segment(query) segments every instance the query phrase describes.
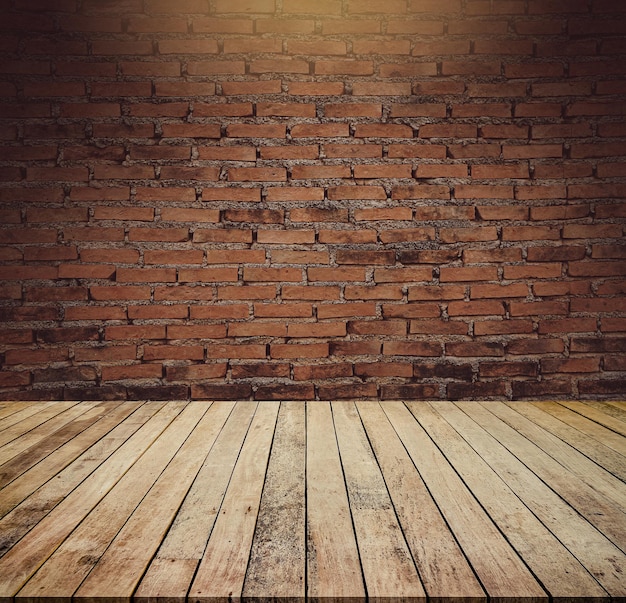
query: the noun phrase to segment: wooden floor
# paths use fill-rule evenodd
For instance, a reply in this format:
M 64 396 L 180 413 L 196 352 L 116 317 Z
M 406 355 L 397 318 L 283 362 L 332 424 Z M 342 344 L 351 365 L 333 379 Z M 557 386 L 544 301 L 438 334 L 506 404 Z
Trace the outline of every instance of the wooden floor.
M 126 599 L 172 601 L 259 599 L 425 600 L 470 601 L 626 600 L 626 402 L 407 403 L 405 402 L 189 402 L 90 402 L 0 403 L 0 601 Z

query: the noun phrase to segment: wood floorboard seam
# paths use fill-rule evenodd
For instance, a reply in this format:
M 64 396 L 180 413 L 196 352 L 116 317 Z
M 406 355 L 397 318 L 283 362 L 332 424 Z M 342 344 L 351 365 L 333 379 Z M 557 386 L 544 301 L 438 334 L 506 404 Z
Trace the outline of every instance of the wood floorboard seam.
M 0 406 L 0 523 L 0 603 L 418 603 L 547 603 L 626 602 L 626 402 L 444 402 L 342 400 L 338 401 L 106 402 L 3 402 Z

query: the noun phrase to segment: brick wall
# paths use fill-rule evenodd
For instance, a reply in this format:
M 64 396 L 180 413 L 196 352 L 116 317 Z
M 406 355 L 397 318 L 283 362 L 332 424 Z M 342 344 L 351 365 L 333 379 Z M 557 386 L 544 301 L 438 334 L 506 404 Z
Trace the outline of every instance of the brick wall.
M 626 392 L 626 249 L 622 240 L 626 215 L 626 4 L 615 0 L 1 0 L 0 117 L 0 397 L 4 399 L 332 399 L 349 397 L 423 399 L 620 397 Z

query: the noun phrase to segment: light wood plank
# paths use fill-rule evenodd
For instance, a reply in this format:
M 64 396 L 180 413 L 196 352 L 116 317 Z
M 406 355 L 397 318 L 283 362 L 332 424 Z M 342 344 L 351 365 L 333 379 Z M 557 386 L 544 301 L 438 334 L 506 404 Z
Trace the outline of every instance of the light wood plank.
M 589 435 L 567 424 L 548 412 L 545 403 L 526 404 L 520 405 L 514 402 L 509 404 L 515 410 L 568 444 L 623 481 L 626 481 L 626 458 Z
M 92 426 L 66 443 L 44 459 L 11 482 L 10 488 L 5 488 L 0 494 L 0 519 L 18 504 L 23 501 L 44 484 L 56 476 L 55 482 L 66 483 L 64 469 L 90 448 L 94 447 L 90 454 L 92 463 L 99 456 L 95 451 L 104 449 L 113 438 L 106 435 L 115 428 L 115 434 L 122 433 L 122 426 L 118 425 L 139 408 L 142 403 L 126 402 L 107 414 Z M 49 501 L 64 495 L 57 489 L 57 493 L 45 495 L 45 499 Z M 118 436 L 114 436 L 117 445 L 122 444 Z M 82 464 L 83 471 L 87 469 L 87 461 Z M 150 414 L 156 412 L 157 408 L 153 409 Z M 68 489 L 73 487 L 70 483 Z M 80 475 L 75 479 L 80 480 Z
M 283 402 L 281 404 L 264 487 L 243 590 L 244 599 L 304 601 L 306 593 L 305 472 L 306 449 L 305 406 L 299 402 Z
M 58 430 L 62 429 L 79 417 L 83 416 L 86 412 L 92 409 L 96 405 L 95 401 L 86 403 L 75 404 L 62 412 L 57 414 L 41 424 L 1 447 L 0 448 L 0 471 L 2 471 L 2 467 L 19 455 L 24 455 L 25 451 L 35 447 L 39 444 L 50 441 L 52 437 Z
M 18 593 L 18 597 L 36 597 L 42 588 L 51 596 L 70 598 L 85 579 L 94 566 L 99 565 L 106 548 L 108 554 L 112 547 L 111 543 L 131 515 L 188 437 L 189 433 L 207 410 L 207 404 L 199 403 L 188 406 L 179 414 L 144 453 L 91 511 L 75 530 L 70 534 Z M 121 570 L 110 587 L 119 588 L 121 577 Z M 152 511 L 156 515 L 161 507 L 160 503 Z M 173 492 L 179 489 L 169 486 Z
M 97 598 L 103 591 L 115 598 L 131 597 L 140 579 L 157 549 L 199 470 L 232 409 L 232 402 L 218 402 L 213 405 L 191 432 L 179 450 L 120 531 L 76 593 L 76 597 Z M 191 406 L 205 406 L 209 403 L 195 402 Z M 176 488 L 171 487 L 175 482 Z
M 198 565 L 203 555 L 217 517 L 235 465 L 256 409 L 256 403 L 248 402 L 239 402 L 235 406 L 207 457 L 155 557 L 142 580 L 135 594 L 135 598 L 144 600 L 177 601 L 185 600 Z M 171 568 L 164 574 L 162 570 L 166 567 Z
M 576 429 L 606 446 L 623 456 L 626 457 L 626 439 L 620 435 L 582 415 L 556 402 L 542 402 L 541 408 L 571 427 Z
M 446 420 L 472 447 L 537 517 L 568 549 L 595 578 L 612 597 L 622 597 L 626 595 L 626 584 L 623 578 L 626 573 L 626 555 L 543 482 L 518 459 L 506 449 L 498 444 L 496 440 L 456 405 L 451 403 L 437 402 L 432 405 Z
M 15 594 L 47 559 L 67 536 L 88 514 L 169 424 L 182 410 L 184 403 L 169 403 L 154 415 L 119 448 L 91 474 L 90 479 L 83 482 L 27 533 L 0 561 L 0 592 Z
M 395 513 L 386 487 L 353 402 L 333 402 L 331 406 L 341 461 L 346 482 L 350 506 L 368 599 L 375 601 L 384 600 L 390 603 L 404 601 L 426 601 L 426 595 Z
M 437 403 L 411 405 L 412 412 L 507 539 L 527 564 L 553 598 L 560 600 L 593 599 L 598 601 L 609 597 L 607 593 L 581 564 L 523 503 L 510 488 L 492 469 L 484 460 L 440 414 L 436 412 Z
M 547 596 L 518 555 L 510 546 L 424 430 L 401 402 L 384 402 L 382 406 L 429 489 L 486 591 L 490 597 L 506 597 L 510 600 L 547 601 Z
M 66 422 L 55 431 L 48 434 L 40 434 L 40 440 L 21 452 L 18 456 L 0 465 L 0 489 L 43 459 L 55 450 L 89 427 L 100 419 L 108 412 L 120 404 L 118 403 L 103 403 L 84 406 L 82 412 L 73 417 L 68 415 L 69 411 L 62 413 Z
M 351 515 L 338 451 L 330 405 L 326 402 L 307 402 L 307 474 L 306 478 L 307 510 L 307 540 L 308 544 L 307 567 L 307 596 L 313 601 L 363 600 L 365 592 Z
M 235 468 L 219 514 L 205 552 L 190 590 L 190 596 L 199 601 L 214 600 L 240 600 L 266 471 L 279 406 L 278 402 L 264 402 L 258 406 Z
M 618 479 L 570 446 L 537 425 L 510 407 L 496 402 L 489 403 L 488 410 L 517 432 L 522 435 L 596 492 L 613 502 L 619 508 L 626 509 L 626 484 Z M 556 467 L 554 463 L 550 463 L 552 467 Z
M 37 412 L 37 408 L 33 408 L 38 404 L 41 408 L 44 403 L 21 402 L 19 401 L 6 401 L 8 402 L 3 402 L 0 408 L 0 430 L 4 428 L 6 419 L 18 412 L 22 412 L 28 409 L 33 413 Z
M 455 601 L 474 602 L 486 601 L 486 595 L 452 533 L 448 527 L 409 456 L 378 402 L 357 402 L 358 411 L 379 464 L 396 512 L 429 599 L 448 598 Z
M 562 401 L 558 402 L 563 406 L 580 414 L 609 429 L 622 436 L 626 436 L 626 423 L 616 418 L 605 412 L 605 410 L 599 410 L 591 405 L 576 401 Z
M 11 452 L 11 447 L 7 445 L 17 439 L 22 438 L 27 438 L 30 432 L 51 419 L 78 404 L 75 400 L 72 402 L 60 402 L 45 406 L 38 412 L 25 418 L 0 432 L 0 463 L 4 463 L 12 457 Z
M 545 482 L 583 516 L 616 544 L 626 543 L 626 515 L 621 507 L 595 491 L 534 444 L 510 427 L 482 405 L 473 403 L 458 403 L 460 408 L 494 437 L 504 447 L 527 465 L 529 469 Z
M 594 408 L 619 420 L 626 423 L 626 409 L 617 402 L 609 402 L 590 400 L 585 400 L 585 405 Z
M 2 431 L 29 417 L 31 417 L 44 409 L 51 403 L 47 402 L 38 402 L 34 403 L 30 402 L 13 402 L 14 407 L 7 411 L 5 415 L 0 420 L 0 431 Z

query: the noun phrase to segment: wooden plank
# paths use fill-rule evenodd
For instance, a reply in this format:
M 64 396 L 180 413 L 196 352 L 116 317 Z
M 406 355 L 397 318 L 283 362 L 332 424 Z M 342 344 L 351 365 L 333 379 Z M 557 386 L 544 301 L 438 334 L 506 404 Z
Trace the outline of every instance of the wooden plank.
M 576 429 L 622 455 L 626 457 L 626 441 L 624 437 L 586 417 L 556 402 L 541 402 L 541 409 L 549 413 L 571 427 Z
M 0 420 L 0 432 L 15 424 L 23 420 L 36 414 L 46 407 L 50 403 L 46 402 L 39 402 L 35 403 L 31 402 L 13 402 L 14 407 L 10 408 Z
M 5 421 L 7 418 L 18 412 L 22 412 L 27 409 L 31 409 L 31 415 L 38 411 L 32 408 L 37 403 L 14 401 L 6 401 L 8 402 L 3 402 L 0 408 L 0 430 L 4 429 Z M 43 403 L 39 403 L 39 407 L 43 407 Z
M 32 467 L 58 448 L 99 420 L 108 412 L 121 403 L 109 403 L 91 404 L 84 406 L 82 415 L 78 413 L 73 418 L 67 414 L 71 411 L 63 412 L 63 418 L 68 421 L 55 431 L 43 435 L 40 440 L 17 456 L 6 462 L 0 466 L 0 490 L 25 471 Z M 50 420 L 46 425 L 51 424 Z
M 490 597 L 529 601 L 547 601 L 546 594 L 515 551 L 511 547 L 424 430 L 401 402 L 384 402 L 382 406 L 416 466 L 487 593 Z M 415 406 L 409 402 L 409 408 Z
M 345 478 L 350 506 L 368 599 L 386 601 L 390 603 L 404 601 L 426 601 L 426 595 L 397 518 L 382 476 L 353 402 L 333 402 L 331 406 L 341 461 Z
M 164 406 L 143 425 L 94 471 L 88 480 L 84 481 L 59 503 L 14 546 L 0 560 L 0 593 L 12 597 L 47 559 L 67 536 L 88 514 L 161 433 L 182 410 L 184 403 L 171 402 Z
M 626 436 L 626 423 L 612 416 L 606 412 L 606 409 L 601 410 L 583 402 L 573 401 L 562 401 L 558 402 L 563 406 L 580 414 L 590 419 L 622 436 Z
M 612 597 L 626 597 L 626 583 L 623 578 L 626 573 L 626 555 L 544 483 L 516 457 L 501 445 L 486 431 L 454 404 L 445 402 L 439 402 L 431 404 L 484 460 L 538 518 L 570 551 Z
M 327 402 L 307 402 L 307 457 L 306 461 L 307 531 L 308 552 L 307 559 L 307 596 L 314 601 L 364 600 L 365 592 L 345 483 L 343 477 L 330 406 Z
M 547 403 L 518 404 L 514 402 L 510 405 L 515 410 L 568 444 L 623 481 L 626 481 L 626 458 L 589 435 L 567 424 L 548 412 L 546 407 Z
M 608 596 L 606 592 L 583 566 L 522 502 L 511 489 L 492 469 L 487 463 L 442 416 L 434 410 L 438 405 L 416 404 L 411 407 L 412 412 L 501 531 L 554 599 L 571 601 L 581 598 L 586 601 L 593 599 L 597 601 Z
M 278 402 L 264 402 L 258 406 L 234 469 L 233 475 L 205 552 L 191 587 L 189 595 L 198 601 L 202 601 L 218 599 L 223 601 L 240 600 L 266 471 L 279 406 Z
M 216 402 L 197 424 L 179 450 L 112 542 L 78 590 L 75 596 L 86 598 L 98 598 L 103 592 L 112 597 L 131 597 L 188 491 L 193 481 L 232 409 L 233 402 Z M 204 406 L 204 402 L 194 402 L 191 406 Z M 165 432 L 162 437 L 168 437 Z
M 504 447 L 527 465 L 529 469 L 545 482 L 569 504 L 617 545 L 626 546 L 626 515 L 622 507 L 595 491 L 534 444 L 502 421 L 486 408 L 480 404 L 460 402 L 458 406 L 487 431 Z
M 36 428 L 57 415 L 78 404 L 74 401 L 72 402 L 61 402 L 49 403 L 38 412 L 25 418 L 0 432 L 0 463 L 4 463 L 11 458 L 10 449 L 6 445 L 16 439 L 26 437 L 30 431 Z
M 76 419 L 82 416 L 96 405 L 95 401 L 76 404 L 57 414 L 41 424 L 1 447 L 0 448 L 0 471 L 2 471 L 2 466 L 14 459 L 17 455 L 22 455 L 28 450 L 35 447 L 39 444 L 48 442 L 56 432 L 69 424 Z
M 70 598 L 96 564 L 100 564 L 105 550 L 110 551 L 112 541 L 180 448 L 207 409 L 207 403 L 199 402 L 188 406 L 175 418 L 146 451 L 128 470 L 46 561 L 18 593 L 18 597 L 35 597 L 43 588 L 49 596 Z M 121 571 L 110 588 L 118 588 L 121 578 Z M 152 511 L 156 516 L 161 505 L 157 505 Z M 176 492 L 179 487 L 170 489 Z
M 594 490 L 614 503 L 620 508 L 626 509 L 626 484 L 612 475 L 570 446 L 546 431 L 510 407 L 500 403 L 495 402 L 488 405 L 488 410 L 517 432 L 526 438 L 575 476 Z
M 170 601 L 185 601 L 190 586 L 211 534 L 243 443 L 256 409 L 256 403 L 248 402 L 238 402 L 235 406 L 207 457 L 155 557 L 142 580 L 135 594 L 135 599 L 150 600 L 158 598 L 159 602 Z M 165 573 L 162 568 L 168 568 Z
M 357 402 L 357 408 L 381 470 L 398 518 L 426 591 L 430 599 L 447 598 L 457 601 L 486 601 L 486 596 L 467 560 L 432 498 L 407 452 L 387 418 L 378 402 Z
M 626 409 L 618 403 L 614 402 L 597 401 L 593 400 L 585 400 L 583 404 L 590 406 L 623 422 L 626 422 Z
M 306 595 L 305 471 L 306 451 L 305 406 L 299 402 L 282 402 L 280 408 L 256 525 L 243 591 L 243 599 L 304 601 Z
M 94 445 L 91 455 L 91 462 L 97 459 L 99 455 L 96 450 L 104 448 L 112 438 L 103 439 L 107 434 L 132 413 L 136 411 L 142 403 L 125 402 L 99 420 L 97 423 L 69 441 L 16 479 L 10 484 L 10 488 L 5 488 L 0 494 L 0 518 L 7 514 L 14 507 L 29 496 L 49 480 L 58 475 L 55 482 L 65 483 L 65 475 L 61 473 L 69 465 Z M 43 498 L 49 501 L 64 496 L 57 488 L 57 493 L 47 495 Z M 81 467 L 85 471 L 89 465 L 86 460 Z M 119 427 L 115 433 L 121 432 Z M 118 436 L 113 436 L 119 442 Z M 70 483 L 68 489 L 73 487 Z M 78 475 L 77 480 L 82 479 Z

